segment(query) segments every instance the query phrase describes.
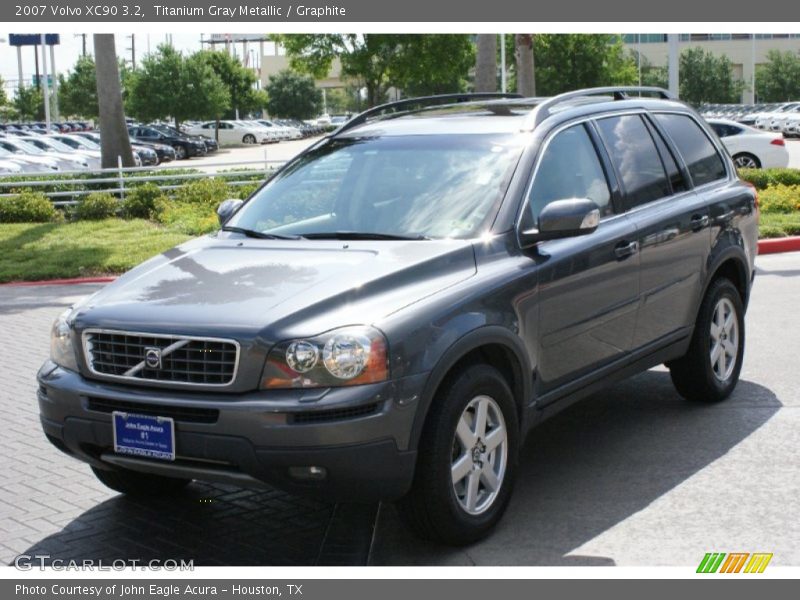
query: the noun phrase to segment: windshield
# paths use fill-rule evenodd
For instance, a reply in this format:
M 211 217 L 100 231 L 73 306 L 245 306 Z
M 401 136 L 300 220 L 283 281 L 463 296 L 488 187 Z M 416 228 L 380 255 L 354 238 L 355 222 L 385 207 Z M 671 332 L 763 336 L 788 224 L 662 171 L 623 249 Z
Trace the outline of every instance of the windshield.
M 47 138 L 46 140 L 44 139 L 31 140 L 31 143 L 38 145 L 41 147 L 43 146 L 48 147 L 59 152 L 63 152 L 70 153 L 75 150 L 63 143 L 51 138 Z
M 100 146 L 93 141 L 82 137 L 75 137 L 73 138 L 65 138 L 60 140 L 70 145 L 74 145 L 68 142 L 71 142 L 78 145 L 72 146 L 76 148 L 81 147 L 86 149 L 99 150 Z
M 39 155 L 43 154 L 43 151 L 35 145 L 28 143 L 21 139 L 19 140 L 15 140 L 11 146 L 17 148 L 19 152 L 35 155 Z
M 275 177 L 240 209 L 227 225 L 264 233 L 299 236 L 340 232 L 389 235 L 416 238 L 471 238 L 492 222 L 521 152 L 519 135 L 475 135 L 431 135 L 335 140 L 297 159 Z

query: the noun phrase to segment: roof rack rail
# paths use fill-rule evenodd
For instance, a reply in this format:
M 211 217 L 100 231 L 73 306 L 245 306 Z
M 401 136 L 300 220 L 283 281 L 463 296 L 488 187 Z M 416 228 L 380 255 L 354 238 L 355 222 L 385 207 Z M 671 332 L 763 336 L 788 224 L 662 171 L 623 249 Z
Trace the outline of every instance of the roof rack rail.
M 660 98 L 673 100 L 678 99 L 672 93 L 660 87 L 644 86 L 609 86 L 605 87 L 587 88 L 560 94 L 546 100 L 535 108 L 529 116 L 524 129 L 533 129 L 545 119 L 552 114 L 552 108 L 569 100 L 597 95 L 611 95 L 615 101 L 629 99 L 635 94 L 657 94 Z
M 521 94 L 511 93 L 479 92 L 475 93 L 466 93 L 448 94 L 409 98 L 376 106 L 358 114 L 346 122 L 331 134 L 331 137 L 365 123 L 368 119 L 385 112 L 391 111 L 396 112 L 400 110 L 418 106 L 422 107 L 435 106 L 441 104 L 452 104 L 484 100 L 505 99 L 516 99 L 523 98 Z

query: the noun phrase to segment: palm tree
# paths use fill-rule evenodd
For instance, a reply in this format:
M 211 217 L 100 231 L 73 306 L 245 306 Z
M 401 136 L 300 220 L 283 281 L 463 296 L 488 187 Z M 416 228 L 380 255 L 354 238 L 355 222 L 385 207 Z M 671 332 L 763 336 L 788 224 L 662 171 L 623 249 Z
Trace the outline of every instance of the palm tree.
M 476 51 L 475 92 L 495 92 L 497 88 L 497 38 L 496 34 L 478 34 L 476 41 Z
M 517 82 L 517 91 L 524 96 L 529 97 L 536 96 L 534 66 L 533 39 L 533 34 L 515 34 L 515 50 Z
M 122 166 L 131 167 L 135 166 L 123 109 L 120 78 L 115 47 L 114 34 L 93 34 L 95 54 L 97 90 L 101 136 L 101 163 L 103 168 L 112 168 L 118 166 L 118 157 L 122 157 Z

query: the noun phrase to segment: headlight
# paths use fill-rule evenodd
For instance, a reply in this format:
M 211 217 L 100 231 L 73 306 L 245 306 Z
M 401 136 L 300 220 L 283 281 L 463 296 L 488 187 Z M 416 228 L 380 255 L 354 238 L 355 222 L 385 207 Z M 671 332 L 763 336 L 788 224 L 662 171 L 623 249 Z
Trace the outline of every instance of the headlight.
M 385 381 L 389 377 L 386 339 L 381 332 L 371 327 L 364 326 L 338 329 L 313 338 L 286 341 L 278 344 L 270 351 L 264 371 L 261 387 L 269 389 L 331 387 L 357 385 Z
M 67 310 L 58 317 L 53 324 L 51 331 L 51 345 L 50 357 L 53 362 L 62 367 L 70 370 L 77 371 L 78 369 L 72 338 L 72 329 L 67 319 L 72 310 Z

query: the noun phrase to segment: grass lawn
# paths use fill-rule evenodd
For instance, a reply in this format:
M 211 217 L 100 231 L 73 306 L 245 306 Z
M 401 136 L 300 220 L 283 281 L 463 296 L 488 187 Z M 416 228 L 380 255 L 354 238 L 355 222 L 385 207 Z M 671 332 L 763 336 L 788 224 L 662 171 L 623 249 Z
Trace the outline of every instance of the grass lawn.
M 766 214 L 762 212 L 760 216 L 760 222 L 759 226 L 760 232 L 760 237 L 779 237 L 800 235 L 800 212 L 796 212 L 787 214 L 771 213 Z
M 0 224 L 0 282 L 78 277 L 122 273 L 150 257 L 186 240 L 190 237 L 144 220 L 131 220 L 109 219 L 101 221 L 85 221 L 62 223 Z

